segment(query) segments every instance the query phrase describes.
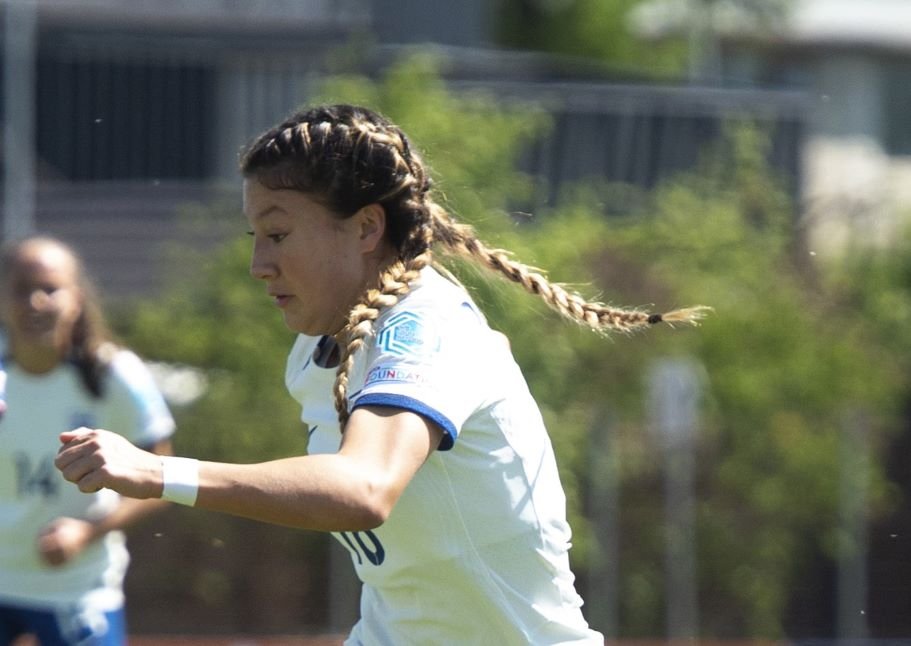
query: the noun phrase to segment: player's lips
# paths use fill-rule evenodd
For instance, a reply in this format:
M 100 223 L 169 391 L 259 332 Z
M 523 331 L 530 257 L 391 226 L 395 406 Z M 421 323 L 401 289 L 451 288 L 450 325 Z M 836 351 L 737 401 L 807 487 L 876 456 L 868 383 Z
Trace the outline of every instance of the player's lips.
M 18 326 L 21 330 L 34 333 L 46 332 L 54 328 L 56 321 L 56 317 L 38 314 L 33 314 L 20 318 Z
M 273 302 L 277 307 L 282 308 L 292 299 L 292 296 L 287 294 L 274 292 L 269 291 L 269 296 L 272 298 Z

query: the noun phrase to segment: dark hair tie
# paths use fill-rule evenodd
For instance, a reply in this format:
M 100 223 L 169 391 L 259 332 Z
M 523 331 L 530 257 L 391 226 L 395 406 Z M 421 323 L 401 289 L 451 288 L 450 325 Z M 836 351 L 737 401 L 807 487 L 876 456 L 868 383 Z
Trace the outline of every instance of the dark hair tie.
M 661 314 L 655 313 L 657 314 L 652 314 L 648 316 L 647 322 L 652 325 L 662 322 L 663 318 Z

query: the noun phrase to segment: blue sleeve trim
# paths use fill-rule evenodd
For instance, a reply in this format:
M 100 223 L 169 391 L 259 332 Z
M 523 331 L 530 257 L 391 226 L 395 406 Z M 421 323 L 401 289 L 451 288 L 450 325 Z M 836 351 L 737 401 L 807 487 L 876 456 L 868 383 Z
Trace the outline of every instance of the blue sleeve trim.
M 401 395 L 376 393 L 364 395 L 355 402 L 353 408 L 365 406 L 374 406 L 393 407 L 411 411 L 424 417 L 438 426 L 443 430 L 443 436 L 437 449 L 441 451 L 446 451 L 452 448 L 458 435 L 458 430 L 450 420 L 438 411 L 413 398 Z

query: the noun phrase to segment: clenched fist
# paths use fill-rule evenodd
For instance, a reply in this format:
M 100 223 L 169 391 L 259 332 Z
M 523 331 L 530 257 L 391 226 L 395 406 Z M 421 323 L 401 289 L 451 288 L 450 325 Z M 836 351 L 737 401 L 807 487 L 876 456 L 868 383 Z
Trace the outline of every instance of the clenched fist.
M 111 489 L 124 496 L 141 499 L 161 497 L 163 486 L 161 456 L 138 448 L 121 435 L 104 430 L 83 428 L 59 434 L 61 445 L 54 463 L 65 479 L 77 485 L 80 491 L 91 494 L 103 488 Z

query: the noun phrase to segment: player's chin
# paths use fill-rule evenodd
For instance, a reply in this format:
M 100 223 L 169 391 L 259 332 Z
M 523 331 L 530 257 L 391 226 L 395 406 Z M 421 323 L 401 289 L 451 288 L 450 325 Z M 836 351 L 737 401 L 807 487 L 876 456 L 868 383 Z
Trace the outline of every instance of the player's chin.
M 313 323 L 299 313 L 296 313 L 286 308 L 283 312 L 283 317 L 286 327 L 293 332 L 299 333 L 311 336 L 319 336 L 322 334 L 315 330 Z

